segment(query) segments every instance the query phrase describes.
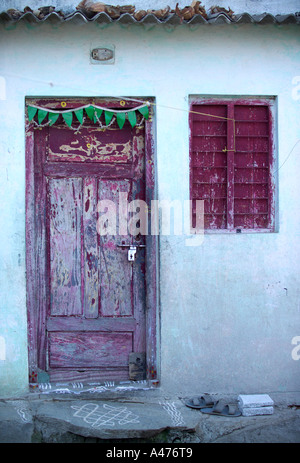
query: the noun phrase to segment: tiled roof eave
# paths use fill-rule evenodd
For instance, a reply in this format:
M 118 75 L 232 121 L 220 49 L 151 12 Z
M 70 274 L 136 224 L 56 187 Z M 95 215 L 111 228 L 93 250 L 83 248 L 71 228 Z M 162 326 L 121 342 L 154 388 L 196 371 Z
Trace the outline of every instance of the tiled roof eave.
M 0 14 L 0 22 L 5 23 L 13 23 L 24 22 L 36 24 L 43 23 L 88 23 L 95 22 L 99 24 L 104 24 L 117 23 L 130 25 L 131 24 L 156 25 L 163 24 L 175 26 L 184 24 L 191 25 L 203 25 L 208 24 L 212 25 L 229 24 L 257 24 L 262 25 L 273 24 L 277 25 L 290 24 L 300 24 L 300 14 L 278 15 L 274 16 L 270 14 L 266 13 L 259 15 L 252 15 L 245 13 L 231 17 L 224 13 L 219 13 L 211 16 L 206 19 L 200 14 L 195 14 L 191 19 L 183 20 L 175 13 L 170 13 L 164 18 L 159 18 L 153 13 L 146 14 L 142 19 L 137 20 L 133 14 L 125 13 L 121 14 L 118 18 L 114 19 L 105 12 L 98 13 L 90 17 L 82 11 L 75 11 L 70 14 L 64 14 L 54 11 L 50 13 L 42 18 L 37 17 L 33 12 L 29 12 L 21 13 L 17 18 L 5 11 Z

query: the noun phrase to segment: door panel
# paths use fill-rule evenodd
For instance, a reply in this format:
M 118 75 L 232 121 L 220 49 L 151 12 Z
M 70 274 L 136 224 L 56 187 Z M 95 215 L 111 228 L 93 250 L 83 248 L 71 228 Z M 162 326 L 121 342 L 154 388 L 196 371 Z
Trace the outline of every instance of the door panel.
M 116 225 L 117 235 L 100 236 L 101 248 L 100 260 L 101 264 L 101 316 L 132 316 L 132 278 L 133 266 L 128 262 L 127 249 L 119 247 L 121 237 L 124 243 L 130 244 L 130 236 L 120 236 L 119 234 L 120 216 L 119 221 Z M 117 210 L 119 209 L 119 192 L 125 193 L 130 195 L 131 183 L 127 180 L 101 180 L 99 183 L 99 196 L 100 200 L 108 200 L 113 202 L 116 206 Z
M 49 227 L 50 269 L 50 311 L 51 315 L 64 316 L 81 315 L 81 244 L 81 226 L 82 204 L 81 197 L 82 179 L 78 178 L 65 178 L 61 179 L 49 178 L 48 183 L 49 201 L 48 205 Z
M 97 179 L 94 177 L 84 177 L 83 196 L 83 217 L 82 222 L 83 244 L 83 279 L 84 283 L 83 296 L 83 312 L 86 318 L 97 318 L 99 314 L 99 255 L 98 240 L 96 227 L 97 215 Z
M 129 354 L 133 352 L 145 352 L 145 259 L 146 251 L 144 247 L 138 248 L 136 261 L 128 262 L 128 245 L 133 244 L 145 245 L 144 236 L 131 236 L 124 228 L 129 217 L 127 213 L 123 219 L 123 227 L 119 216 L 119 194 L 123 193 L 129 202 L 135 199 L 145 199 L 144 144 L 143 129 L 127 127 L 120 130 L 101 130 L 94 127 L 82 129 L 79 137 L 67 128 L 59 127 L 43 129 L 44 151 L 38 150 L 40 158 L 36 167 L 37 201 L 46 185 L 45 212 L 35 218 L 42 231 L 41 235 L 46 244 L 44 261 L 45 271 L 46 300 L 40 302 L 40 311 L 45 304 L 45 330 L 39 352 L 39 368 L 46 370 L 51 380 L 129 379 Z M 96 223 L 103 214 L 98 207 L 101 200 L 112 201 L 116 209 L 117 217 L 115 234 L 100 235 Z M 93 160 L 86 161 L 86 146 L 93 144 Z M 63 163 L 60 155 L 63 150 Z
M 88 364 L 92 368 L 115 367 L 127 367 L 128 363 L 128 357 L 132 350 L 132 333 L 126 333 L 80 332 L 54 332 L 49 334 L 49 348 L 50 368 L 59 368 L 67 366 L 70 368 L 86 368 Z

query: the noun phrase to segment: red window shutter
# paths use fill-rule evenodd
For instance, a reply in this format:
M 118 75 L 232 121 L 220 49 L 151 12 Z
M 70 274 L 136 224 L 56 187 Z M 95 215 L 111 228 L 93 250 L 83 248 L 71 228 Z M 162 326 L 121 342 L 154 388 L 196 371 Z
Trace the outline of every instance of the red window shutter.
M 204 225 L 205 229 L 222 229 L 226 228 L 227 203 L 227 160 L 226 152 L 223 151 L 226 146 L 227 134 L 227 110 L 226 105 L 193 105 L 192 110 L 192 132 L 191 167 L 191 192 L 192 200 L 204 200 Z M 193 226 L 195 222 L 195 216 L 193 216 Z
M 236 133 L 234 163 L 234 227 L 238 227 L 250 229 L 267 228 L 269 220 L 268 216 L 269 212 L 268 186 L 269 176 L 269 108 L 265 105 L 236 105 L 234 109 L 234 113 Z
M 195 200 L 204 200 L 204 229 L 227 229 L 233 231 L 237 229 L 271 229 L 271 214 L 272 192 L 273 186 L 271 182 L 270 169 L 272 158 L 270 150 L 271 125 L 270 106 L 264 102 L 246 103 L 233 100 L 229 102 L 205 104 L 200 103 L 192 105 L 191 114 L 190 191 L 193 202 L 193 221 L 191 225 L 195 226 Z

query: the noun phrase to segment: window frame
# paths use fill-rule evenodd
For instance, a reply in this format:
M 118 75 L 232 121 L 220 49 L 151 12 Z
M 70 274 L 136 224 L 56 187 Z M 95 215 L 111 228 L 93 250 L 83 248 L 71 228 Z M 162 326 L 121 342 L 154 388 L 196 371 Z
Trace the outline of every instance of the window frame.
M 227 198 L 226 224 L 227 228 L 204 228 L 205 234 L 260 233 L 271 233 L 278 232 L 278 182 L 277 175 L 278 167 L 277 144 L 277 134 L 276 130 L 277 124 L 277 100 L 276 96 L 211 96 L 189 95 L 189 181 L 190 183 L 189 188 L 190 200 L 193 200 L 193 171 L 192 167 L 193 155 L 193 148 L 192 144 L 193 136 L 193 107 L 196 105 L 226 105 L 227 109 L 227 119 L 234 119 L 234 105 L 268 106 L 269 128 L 269 164 L 268 187 L 268 228 L 244 228 L 240 226 L 234 226 L 233 211 L 234 213 L 234 195 L 228 198 L 228 192 L 234 188 L 234 131 L 235 123 L 231 120 L 227 120 L 227 154 L 231 160 L 230 169 L 227 168 L 227 190 L 226 194 Z

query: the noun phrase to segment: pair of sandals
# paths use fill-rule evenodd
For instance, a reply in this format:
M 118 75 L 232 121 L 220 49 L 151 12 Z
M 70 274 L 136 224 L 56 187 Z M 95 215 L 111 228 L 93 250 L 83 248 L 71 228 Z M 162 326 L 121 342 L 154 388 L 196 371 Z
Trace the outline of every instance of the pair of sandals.
M 203 396 L 191 398 L 185 402 L 185 405 L 191 408 L 200 409 L 202 413 L 213 415 L 231 417 L 236 417 L 241 416 L 241 412 L 236 404 L 229 403 L 223 399 L 215 401 L 210 395 L 204 394 Z

